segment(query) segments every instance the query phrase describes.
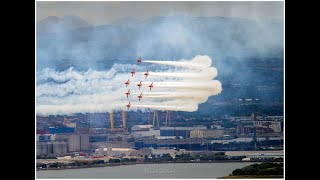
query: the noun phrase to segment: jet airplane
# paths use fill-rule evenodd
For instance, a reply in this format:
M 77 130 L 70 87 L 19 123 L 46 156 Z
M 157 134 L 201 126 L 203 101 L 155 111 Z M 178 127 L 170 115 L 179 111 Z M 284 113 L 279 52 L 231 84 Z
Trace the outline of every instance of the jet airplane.
M 130 83 L 129 78 L 124 84 L 126 85 L 126 88 Z
M 141 81 L 139 81 L 141 82 L 136 85 L 139 87 L 139 91 L 140 89 L 140 88 L 142 85 Z
M 142 99 L 142 93 L 138 96 L 140 102 L 140 99 Z
M 127 95 L 127 99 L 130 94 L 130 89 L 126 92 L 124 93 Z

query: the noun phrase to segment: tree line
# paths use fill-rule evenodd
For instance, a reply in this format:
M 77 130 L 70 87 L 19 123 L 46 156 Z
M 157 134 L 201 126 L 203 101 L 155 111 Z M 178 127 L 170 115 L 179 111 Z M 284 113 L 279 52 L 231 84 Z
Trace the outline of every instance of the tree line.
M 260 164 L 254 164 L 244 167 L 240 169 L 237 169 L 232 172 L 232 175 L 236 176 L 239 175 L 283 175 L 283 163 L 262 163 Z

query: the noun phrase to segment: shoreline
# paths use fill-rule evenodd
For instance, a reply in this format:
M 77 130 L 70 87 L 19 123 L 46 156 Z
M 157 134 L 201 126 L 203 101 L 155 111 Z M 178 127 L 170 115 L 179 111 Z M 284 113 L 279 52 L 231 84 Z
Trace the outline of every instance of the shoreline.
M 149 162 L 144 162 L 120 163 L 115 163 L 98 165 L 90 166 L 80 166 L 72 167 L 54 168 L 37 168 L 36 171 L 56 170 L 64 170 L 75 169 L 92 168 L 99 168 L 111 166 L 122 166 L 129 165 L 146 164 L 172 164 L 185 163 L 183 164 L 192 163 L 251 163 L 261 163 L 265 161 L 242 161 L 234 160 L 232 161 L 214 161 L 208 162 L 210 161 L 192 162 L 188 161 L 172 162 L 155 162 L 157 163 Z M 280 163 L 278 162 L 272 162 L 275 163 Z
M 138 163 L 134 162 L 136 163 L 118 163 L 104 164 L 100 165 L 88 166 L 79 166 L 71 167 L 55 168 L 37 168 L 36 171 L 54 170 L 63 170 L 76 169 L 91 168 L 98 168 L 110 166 L 114 166 L 129 165 L 143 164 L 145 163 Z
M 265 179 L 267 178 L 282 179 L 284 178 L 284 175 L 239 175 L 235 176 L 231 175 L 233 176 L 227 176 L 216 178 L 219 179 L 255 179 L 259 178 L 258 179 L 262 178 Z

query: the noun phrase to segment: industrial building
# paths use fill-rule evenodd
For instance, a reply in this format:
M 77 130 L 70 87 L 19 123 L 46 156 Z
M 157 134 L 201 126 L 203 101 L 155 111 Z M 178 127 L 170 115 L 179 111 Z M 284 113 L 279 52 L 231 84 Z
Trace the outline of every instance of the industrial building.
M 56 127 L 58 128 L 53 127 L 49 127 L 49 130 L 50 134 L 63 133 L 73 133 L 75 132 L 75 128 L 67 127 Z
M 264 119 L 266 120 L 270 120 L 269 121 L 271 120 L 274 121 L 283 121 L 284 119 L 284 117 L 282 116 L 268 116 Z
M 148 131 L 136 131 L 131 133 L 131 136 L 135 138 L 150 137 L 159 137 L 160 135 L 160 130 L 154 130 L 152 129 Z
M 68 137 L 71 135 L 68 133 L 58 133 L 60 134 L 55 134 L 53 135 L 54 139 L 54 140 L 59 141 L 68 141 Z
M 252 125 L 242 126 L 244 125 L 240 125 L 238 126 L 237 127 L 237 134 L 253 134 L 254 132 L 254 127 Z
M 278 133 L 273 132 L 281 132 L 281 125 L 283 117 L 279 116 L 269 116 L 266 118 L 255 116 L 235 117 L 231 118 L 232 124 L 226 126 L 223 120 L 209 118 L 205 121 L 198 124 L 193 121 L 194 117 L 188 118 L 192 121 L 180 122 L 180 118 L 171 125 L 169 111 L 167 111 L 166 118 L 166 123 L 158 121 L 163 119 L 164 114 L 160 114 L 158 119 L 158 112 L 154 110 L 154 115 L 153 124 L 151 121 L 151 115 L 141 121 L 139 119 L 140 115 L 128 113 L 127 116 L 135 120 L 129 121 L 128 130 L 126 123 L 126 112 L 118 112 L 104 113 L 101 121 L 102 125 L 93 127 L 93 122 L 92 115 L 84 118 L 74 128 L 74 122 L 64 121 L 64 123 L 49 124 L 37 131 L 37 155 L 61 155 L 80 154 L 84 151 L 91 156 L 134 157 L 140 157 L 153 155 L 160 156 L 164 154 L 169 154 L 174 157 L 178 154 L 183 153 L 183 150 L 179 151 L 178 149 L 184 149 L 189 151 L 209 151 L 217 150 L 221 151 L 238 149 L 245 150 L 255 138 L 259 147 L 278 145 L 283 141 L 283 137 L 270 137 L 274 135 L 282 135 Z M 88 128 L 88 122 L 90 119 L 90 128 Z M 138 125 L 138 124 L 146 123 L 146 125 Z M 89 152 L 90 148 L 95 151 Z M 161 125 L 165 125 L 165 127 L 158 127 Z M 253 135 L 256 129 L 256 136 Z M 234 138 L 236 134 L 238 138 Z
M 223 130 L 194 130 L 190 131 L 190 138 L 218 138 L 223 136 Z
M 75 133 L 82 134 L 89 134 L 90 130 L 89 132 L 89 128 L 75 128 Z
M 155 139 L 160 140 L 164 140 L 177 139 L 177 137 L 175 136 L 155 136 Z M 181 136 L 181 138 L 182 138 L 182 137 Z
M 52 140 L 54 137 L 50 134 L 42 134 L 44 135 L 37 134 L 36 137 L 36 141 L 40 141 L 44 142 L 44 141 L 48 142 Z
M 195 126 L 193 127 L 160 127 L 160 136 L 173 136 L 186 138 L 190 138 L 190 132 L 194 130 L 205 130 L 207 129 L 206 126 Z
M 107 135 L 103 134 L 99 134 L 95 135 L 90 135 L 89 138 L 89 142 L 106 142 L 107 140 Z
M 150 149 L 151 149 L 152 154 L 156 156 L 157 157 L 159 157 L 163 155 L 164 154 L 171 154 L 169 155 L 173 157 L 173 158 L 177 155 L 178 155 L 182 154 L 186 152 L 184 149 L 176 150 L 177 149 L 161 148 L 155 149 L 151 147 Z
M 89 134 L 77 134 L 71 133 L 73 134 L 67 133 L 58 133 L 60 134 L 56 134 L 52 137 L 54 137 L 54 140 L 59 141 L 67 141 L 68 143 L 68 152 L 83 151 L 88 151 L 89 149 Z
M 88 151 L 89 149 L 89 135 L 87 134 L 72 134 L 68 136 L 69 148 L 69 152 L 82 151 Z
M 37 136 L 38 134 L 41 135 L 46 134 L 50 134 L 50 131 L 48 130 L 41 130 L 37 129 L 36 132 Z
M 151 125 L 134 125 L 133 127 L 132 125 L 131 131 L 148 131 L 155 126 Z
M 164 154 L 170 154 L 170 156 L 174 157 L 179 154 L 182 154 L 186 152 L 184 149 L 182 149 L 176 150 L 178 149 L 162 148 L 155 149 L 152 147 L 148 147 L 150 148 L 143 148 L 139 150 L 136 150 L 128 148 L 101 148 L 96 150 L 96 155 L 103 156 L 114 156 L 114 157 L 132 156 L 141 157 L 154 155 L 157 157 L 159 157 L 163 155 Z
M 42 139 L 40 135 L 38 140 L 37 138 L 37 155 L 41 155 L 45 154 L 47 155 L 52 154 L 57 155 L 61 155 L 65 154 L 69 152 L 82 151 L 86 151 L 90 150 L 89 147 L 89 135 L 87 134 L 71 134 L 65 133 L 67 134 L 57 134 L 50 136 L 48 135 L 42 136 L 47 138 L 46 139 Z
M 37 142 L 36 145 L 36 154 L 39 155 L 52 155 L 50 154 L 58 155 L 62 155 L 67 153 L 68 151 L 68 143 L 63 141 L 61 142 Z
M 255 127 L 270 128 L 275 132 L 277 133 L 281 132 L 281 122 L 279 121 L 272 121 L 274 120 L 268 121 L 264 120 L 262 121 L 254 121 L 254 125 Z

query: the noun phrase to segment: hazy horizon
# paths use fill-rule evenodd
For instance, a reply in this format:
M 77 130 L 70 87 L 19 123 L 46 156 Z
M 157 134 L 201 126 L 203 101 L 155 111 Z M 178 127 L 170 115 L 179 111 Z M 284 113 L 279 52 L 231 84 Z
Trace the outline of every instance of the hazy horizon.
M 228 17 L 249 19 L 258 21 L 273 20 L 283 20 L 283 2 L 176 2 L 171 2 L 37 2 L 37 15 L 36 20 L 38 22 L 50 16 L 63 17 L 63 16 L 73 14 L 83 19 L 92 25 L 101 25 L 114 22 L 124 18 L 132 18 L 143 21 L 144 20 L 159 16 L 166 16 L 183 15 L 197 17 Z

